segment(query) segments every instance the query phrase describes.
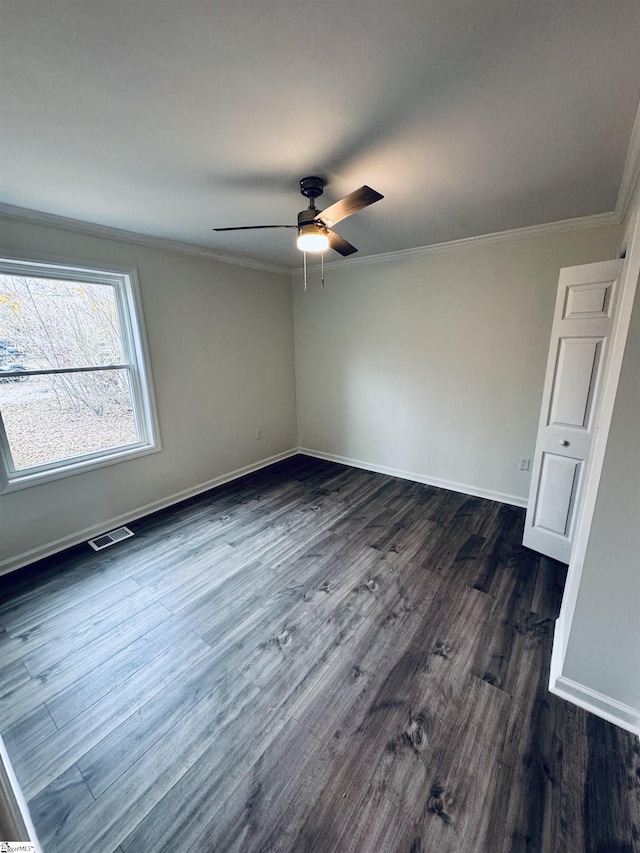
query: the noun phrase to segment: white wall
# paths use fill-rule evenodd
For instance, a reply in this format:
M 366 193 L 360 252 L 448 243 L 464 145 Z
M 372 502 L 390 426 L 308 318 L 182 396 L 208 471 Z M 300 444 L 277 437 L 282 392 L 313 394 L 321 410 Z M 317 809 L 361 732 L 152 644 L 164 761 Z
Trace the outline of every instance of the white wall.
M 533 456 L 559 268 L 616 257 L 622 229 L 609 226 L 429 252 L 386 263 L 359 263 L 353 259 L 325 270 L 326 288 L 320 289 L 318 272 L 311 271 L 309 289 L 304 293 L 299 279 L 294 282 L 294 319 L 299 445 L 328 455 L 361 461 L 370 466 L 408 472 L 418 479 L 460 486 L 464 490 L 523 502 L 527 498 L 530 474 L 518 470 L 518 458 Z
M 297 446 L 290 277 L 216 262 L 212 260 L 20 222 L 1 220 L 1 242 L 3 252 L 34 252 L 138 268 L 155 387 L 163 451 L 148 456 L 0 496 L 0 571 L 13 567 L 21 554 L 67 537 L 120 516 L 134 514 L 137 509 Z M 262 440 L 255 441 L 256 428 L 262 429 Z
M 631 708 L 640 724 L 640 381 L 640 288 L 637 288 L 602 471 L 572 624 L 570 630 L 562 675 L 593 691 Z M 640 215 L 640 185 L 639 181 L 625 225 L 630 224 L 633 214 Z

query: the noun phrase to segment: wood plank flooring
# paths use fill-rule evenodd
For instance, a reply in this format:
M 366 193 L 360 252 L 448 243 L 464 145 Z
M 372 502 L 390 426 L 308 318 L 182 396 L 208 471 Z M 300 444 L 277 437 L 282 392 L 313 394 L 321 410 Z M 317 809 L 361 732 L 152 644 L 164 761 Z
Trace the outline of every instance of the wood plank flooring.
M 341 853 L 629 853 L 640 850 L 640 750 L 636 738 L 547 692 L 553 626 L 562 594 L 565 567 L 521 547 L 524 512 L 501 504 L 299 456 L 131 525 L 137 536 L 97 554 L 82 546 L 0 580 L 0 728 L 46 853 L 210 853 L 274 851 Z

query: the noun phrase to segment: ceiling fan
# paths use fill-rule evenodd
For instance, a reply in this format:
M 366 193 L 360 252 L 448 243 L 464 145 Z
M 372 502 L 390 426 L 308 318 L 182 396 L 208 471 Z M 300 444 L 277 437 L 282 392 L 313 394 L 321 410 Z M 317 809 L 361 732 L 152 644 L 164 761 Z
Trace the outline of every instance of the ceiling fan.
M 265 225 L 212 228 L 216 232 L 284 228 L 294 228 L 298 229 L 297 246 L 303 252 L 322 253 L 329 247 L 346 257 L 358 250 L 330 227 L 340 221 L 383 198 L 381 194 L 365 185 L 354 191 L 321 212 L 315 206 L 315 199 L 323 194 L 325 182 L 321 177 L 309 176 L 300 179 L 300 193 L 309 199 L 309 207 L 298 213 L 298 225 Z

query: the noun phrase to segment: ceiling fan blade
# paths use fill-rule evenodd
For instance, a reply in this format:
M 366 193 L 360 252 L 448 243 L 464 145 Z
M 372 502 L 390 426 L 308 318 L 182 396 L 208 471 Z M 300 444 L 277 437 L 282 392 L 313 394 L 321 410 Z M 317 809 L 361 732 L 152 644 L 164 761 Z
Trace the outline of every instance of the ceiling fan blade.
M 327 229 L 326 234 L 329 240 L 330 247 L 342 255 L 347 256 L 357 252 L 356 248 L 336 232 L 329 229 Z
M 289 228 L 296 228 L 297 230 L 298 225 L 258 225 L 254 226 L 239 226 L 233 227 L 213 228 L 212 230 L 217 232 L 247 230 L 266 229 Z
M 349 194 L 324 210 L 319 212 L 315 219 L 321 221 L 329 227 L 369 205 L 382 199 L 384 196 L 369 187 L 365 185 Z

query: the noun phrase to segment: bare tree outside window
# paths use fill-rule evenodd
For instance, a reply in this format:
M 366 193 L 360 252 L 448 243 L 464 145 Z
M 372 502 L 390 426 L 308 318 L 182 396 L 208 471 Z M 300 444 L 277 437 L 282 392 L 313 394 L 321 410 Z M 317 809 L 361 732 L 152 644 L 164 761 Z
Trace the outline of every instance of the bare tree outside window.
M 115 288 L 107 284 L 2 274 L 0 278 L 0 412 L 16 470 L 138 442 L 138 433 L 133 411 L 130 375 L 123 350 L 123 334 Z

